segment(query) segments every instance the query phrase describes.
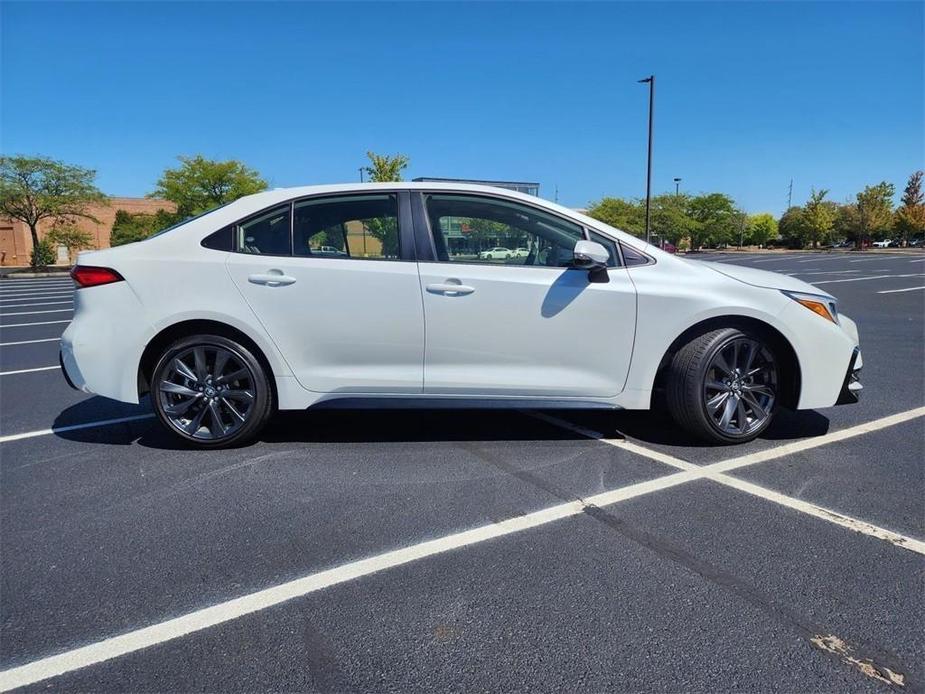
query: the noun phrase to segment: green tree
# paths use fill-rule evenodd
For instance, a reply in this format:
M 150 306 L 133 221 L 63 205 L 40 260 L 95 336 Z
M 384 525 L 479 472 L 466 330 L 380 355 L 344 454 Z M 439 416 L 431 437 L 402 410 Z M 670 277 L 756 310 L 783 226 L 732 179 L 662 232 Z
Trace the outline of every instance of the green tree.
M 130 213 L 124 210 L 117 210 L 111 233 L 110 242 L 113 247 L 145 239 L 157 232 L 170 226 L 178 221 L 177 215 L 166 210 L 158 210 L 155 214 L 139 213 Z
M 403 154 L 389 155 L 380 155 L 368 150 L 367 155 L 370 161 L 370 165 L 364 167 L 370 182 L 397 182 L 402 180 L 401 176 L 402 172 L 409 165 L 409 158 Z
M 806 234 L 805 230 L 804 209 L 798 206 L 792 206 L 782 215 L 778 223 L 778 228 L 780 236 L 784 242 L 789 247 L 802 248 L 804 244 L 804 239 Z
M 803 230 L 804 234 L 802 238 L 804 242 L 811 243 L 813 248 L 817 248 L 819 243 L 827 240 L 832 230 L 837 211 L 831 202 L 824 200 L 828 192 L 825 188 L 818 191 L 812 189 L 810 198 L 804 206 L 803 213 Z
M 868 186 L 856 196 L 857 200 L 853 217 L 853 224 L 854 238 L 858 248 L 864 240 L 875 236 L 882 237 L 891 227 L 893 215 L 892 210 L 892 199 L 896 188 L 891 184 L 884 181 L 873 186 Z
M 55 250 L 48 239 L 41 239 L 33 248 L 30 254 L 30 263 L 33 268 L 39 268 L 54 264 L 56 257 Z
M 698 224 L 690 215 L 691 197 L 685 194 L 662 194 L 651 198 L 650 215 L 650 227 L 653 234 L 675 245 L 683 238 L 697 232 Z
M 894 227 L 901 239 L 903 247 L 907 245 L 909 237 L 925 233 L 925 199 L 922 189 L 923 170 L 915 172 L 910 176 L 901 199 L 902 204 L 895 214 Z
M 200 155 L 192 157 L 179 156 L 180 166 L 173 169 L 167 168 L 156 183 L 156 189 L 148 196 L 168 200 L 176 203 L 178 220 L 199 214 L 215 207 L 229 203 L 241 197 L 266 190 L 267 184 L 257 171 L 236 160 L 221 161 L 209 160 Z
M 38 226 L 42 220 L 63 220 L 79 217 L 97 220 L 87 211 L 92 204 L 106 204 L 106 198 L 94 185 L 95 171 L 43 157 L 1 156 L 0 161 L 0 215 L 21 221 L 29 227 L 34 250 L 39 247 Z M 41 254 L 33 253 L 31 266 L 38 267 Z
M 638 236 L 645 236 L 645 220 L 644 204 L 637 200 L 626 200 L 621 198 L 605 197 L 589 206 L 587 214 L 591 217 L 628 233 Z
M 61 245 L 67 248 L 70 262 L 73 263 L 79 251 L 93 247 L 93 239 L 90 233 L 79 229 L 76 223 L 72 218 L 67 220 L 57 220 L 54 225 L 45 236 L 50 245 Z
M 691 246 L 696 249 L 708 244 L 719 244 L 730 243 L 739 239 L 742 225 L 742 213 L 736 209 L 734 202 L 729 196 L 721 193 L 712 193 L 698 196 L 692 199 L 689 206 L 691 218 L 697 223 L 697 227 L 691 234 Z
M 748 222 L 748 227 L 747 236 L 749 244 L 761 246 L 766 245 L 769 241 L 777 238 L 778 234 L 778 224 L 773 215 L 766 213 L 759 213 L 749 217 Z

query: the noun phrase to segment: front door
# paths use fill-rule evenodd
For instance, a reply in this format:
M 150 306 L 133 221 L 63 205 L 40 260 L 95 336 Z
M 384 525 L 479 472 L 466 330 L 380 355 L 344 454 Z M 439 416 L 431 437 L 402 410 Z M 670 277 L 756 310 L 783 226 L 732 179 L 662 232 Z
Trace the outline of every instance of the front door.
M 425 393 L 559 397 L 610 397 L 619 394 L 625 385 L 633 346 L 636 317 L 636 293 L 625 268 L 610 268 L 608 283 L 591 283 L 587 271 L 571 267 L 574 244 L 585 236 L 583 226 L 535 207 L 501 197 L 435 193 L 423 195 L 423 216 L 416 223 L 430 226 L 437 261 L 419 263 L 426 324 L 424 383 Z
M 266 211 L 235 226 L 235 253 L 229 254 L 227 267 L 232 279 L 289 364 L 302 387 L 321 392 L 379 393 L 383 392 L 416 393 L 422 392 L 424 328 L 420 286 L 415 262 L 403 260 L 397 193 L 308 198 Z

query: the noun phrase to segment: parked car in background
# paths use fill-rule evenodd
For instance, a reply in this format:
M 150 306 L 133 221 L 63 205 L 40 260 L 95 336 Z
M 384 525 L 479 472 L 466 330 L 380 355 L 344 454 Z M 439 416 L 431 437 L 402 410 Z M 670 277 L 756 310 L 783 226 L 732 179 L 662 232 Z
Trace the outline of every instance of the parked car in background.
M 871 243 L 874 248 L 888 248 L 893 242 L 890 240 L 882 240 Z
M 496 247 L 491 249 L 479 252 L 479 259 L 510 259 L 512 256 L 512 252 L 510 249 L 502 247 Z
M 780 407 L 810 410 L 858 400 L 862 362 L 855 323 L 838 311 L 836 298 L 799 279 L 753 268 L 677 257 L 581 213 L 535 197 L 497 188 L 451 183 L 399 183 L 282 188 L 247 196 L 140 242 L 80 254 L 71 274 L 76 284 L 75 313 L 60 342 L 60 364 L 68 383 L 80 390 L 135 404 L 148 394 L 162 426 L 190 445 L 213 448 L 237 445 L 255 437 L 275 410 L 304 410 L 311 407 L 463 407 L 647 409 L 663 401 L 679 426 L 698 437 L 716 443 L 748 442 L 766 430 Z M 451 243 L 450 221 L 463 217 L 505 227 L 534 251 L 521 263 L 486 263 Z M 337 256 L 309 252 L 342 230 L 360 227 L 381 229 L 382 244 Z M 512 252 L 499 247 L 486 251 L 496 258 Z
M 529 249 L 520 247 L 513 250 L 512 255 L 513 258 L 525 258 L 529 256 Z

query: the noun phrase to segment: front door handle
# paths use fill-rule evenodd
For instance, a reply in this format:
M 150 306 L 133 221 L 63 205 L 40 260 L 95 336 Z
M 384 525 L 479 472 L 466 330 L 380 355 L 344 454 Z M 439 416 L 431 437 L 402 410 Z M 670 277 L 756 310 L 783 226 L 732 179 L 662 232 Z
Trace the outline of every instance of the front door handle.
M 448 281 L 445 283 L 426 284 L 426 290 L 431 293 L 442 294 L 448 296 L 458 296 L 471 294 L 475 291 L 474 287 L 463 285 L 457 281 Z
M 296 282 L 296 278 L 283 274 L 282 270 L 269 270 L 266 274 L 252 274 L 248 276 L 249 283 L 264 285 L 272 287 L 290 285 Z

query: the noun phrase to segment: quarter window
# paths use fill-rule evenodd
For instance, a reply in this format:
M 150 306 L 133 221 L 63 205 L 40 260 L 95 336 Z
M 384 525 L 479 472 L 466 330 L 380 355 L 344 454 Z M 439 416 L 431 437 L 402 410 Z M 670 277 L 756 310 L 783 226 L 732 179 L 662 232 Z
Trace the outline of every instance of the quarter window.
M 296 256 L 385 260 L 400 260 L 400 252 L 397 196 L 393 194 L 381 194 L 318 199 L 296 202 L 294 206 L 293 251 Z
M 265 255 L 291 255 L 291 227 L 290 204 L 280 206 L 242 223 L 238 224 L 236 229 L 235 248 L 238 252 Z
M 560 267 L 569 267 L 573 262 L 574 245 L 584 237 L 582 227 L 530 206 L 495 198 L 449 194 L 433 194 L 425 196 L 426 207 L 438 260 L 447 262 Z

